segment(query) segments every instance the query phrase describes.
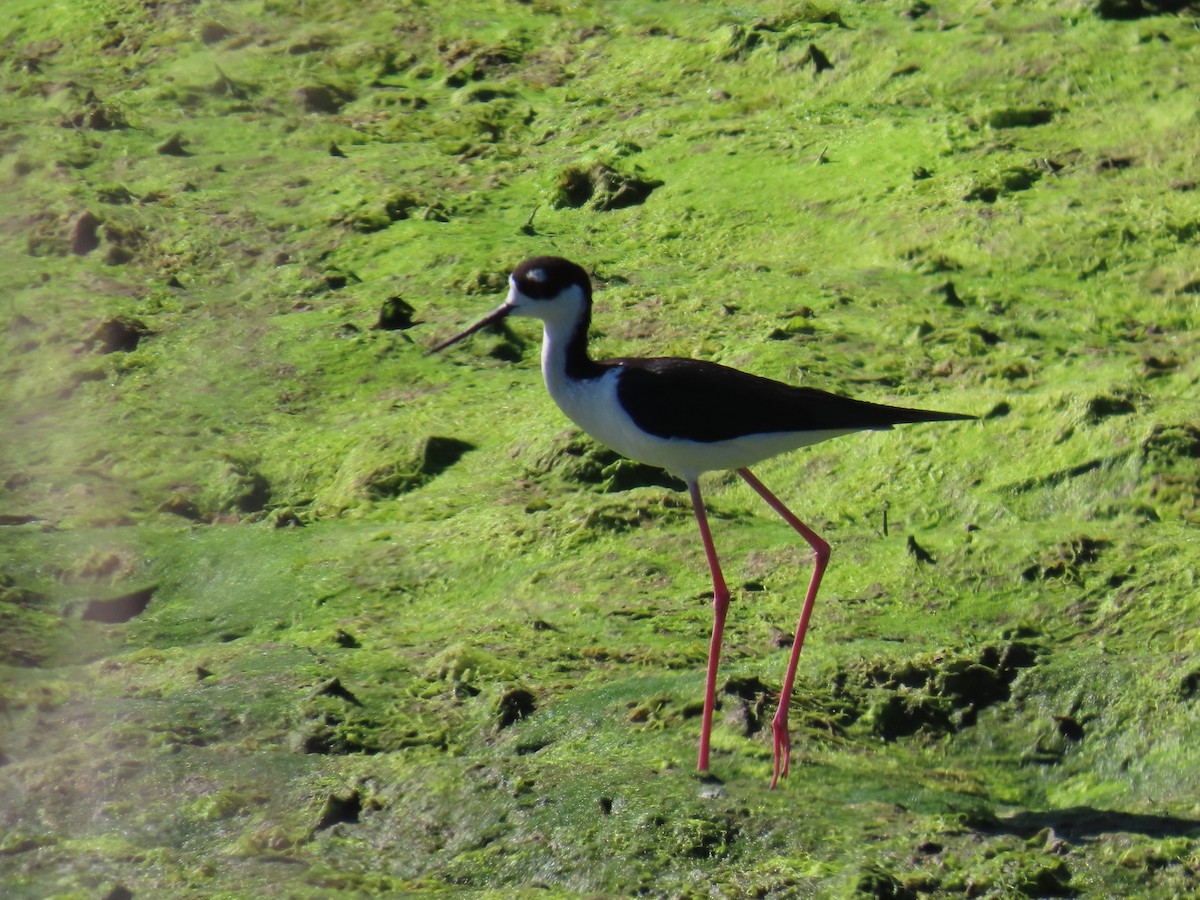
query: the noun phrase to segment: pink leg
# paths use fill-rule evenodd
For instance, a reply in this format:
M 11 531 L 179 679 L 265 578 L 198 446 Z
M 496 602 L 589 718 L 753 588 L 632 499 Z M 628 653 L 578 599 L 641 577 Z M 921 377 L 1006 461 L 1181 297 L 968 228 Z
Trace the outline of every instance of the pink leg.
M 692 480 L 687 483 L 712 578 L 714 594 L 714 623 L 707 670 L 704 706 L 698 766 L 698 771 L 707 773 L 709 765 L 709 751 L 713 712 L 715 704 L 716 679 L 725 621 L 730 595 L 724 580 L 709 528 L 698 481 Z
M 813 571 L 793 644 L 778 708 L 772 722 L 774 746 L 774 773 L 770 787 L 774 789 L 780 776 L 787 776 L 789 767 L 791 746 L 788 728 L 788 709 L 793 689 L 798 660 L 821 581 L 830 556 L 830 545 L 804 524 L 746 468 L 738 469 L 739 475 L 806 540 L 813 550 L 815 559 Z

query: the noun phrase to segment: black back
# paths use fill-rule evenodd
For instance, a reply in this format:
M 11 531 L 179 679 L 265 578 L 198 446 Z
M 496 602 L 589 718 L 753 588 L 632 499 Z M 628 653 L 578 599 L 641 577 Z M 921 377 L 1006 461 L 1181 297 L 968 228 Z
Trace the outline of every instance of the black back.
M 850 399 L 811 388 L 793 386 L 707 361 L 677 358 L 628 358 L 603 361 L 600 366 L 621 368 L 617 389 L 619 400 L 639 427 L 655 436 L 713 442 L 754 434 L 835 430 L 878 430 L 891 428 L 894 424 L 971 419 L 975 417 L 952 413 L 895 407 Z

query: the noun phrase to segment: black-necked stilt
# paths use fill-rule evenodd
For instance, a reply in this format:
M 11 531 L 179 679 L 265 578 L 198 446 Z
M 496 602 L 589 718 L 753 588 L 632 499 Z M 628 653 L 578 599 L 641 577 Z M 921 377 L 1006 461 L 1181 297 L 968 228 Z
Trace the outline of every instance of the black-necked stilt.
M 803 523 L 746 468 L 784 452 L 857 431 L 889 429 L 896 424 L 971 419 L 968 415 L 894 407 L 849 399 L 810 388 L 792 386 L 710 362 L 683 358 L 622 358 L 598 361 L 589 358 L 587 345 L 592 306 L 591 282 L 583 267 L 557 256 L 526 259 L 512 272 L 507 300 L 484 319 L 429 351 L 437 352 L 508 315 L 541 319 L 545 326 L 541 365 L 547 389 L 562 411 L 578 426 L 611 449 L 631 459 L 666 469 L 686 482 L 711 573 L 714 593 L 714 623 L 708 663 L 698 769 L 707 772 L 717 670 L 729 595 L 713 543 L 699 487 L 699 476 L 705 471 L 733 469 L 808 542 L 816 559 L 772 725 L 774 745 L 774 772 L 770 787 L 788 773 L 790 755 L 788 712 L 798 660 L 819 586 L 830 555 L 830 545 Z

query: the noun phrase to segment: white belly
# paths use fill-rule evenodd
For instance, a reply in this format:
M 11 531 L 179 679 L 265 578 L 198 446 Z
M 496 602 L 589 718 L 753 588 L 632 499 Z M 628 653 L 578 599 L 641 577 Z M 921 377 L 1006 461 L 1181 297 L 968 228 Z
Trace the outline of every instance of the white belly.
M 544 370 L 547 389 L 561 410 L 579 427 L 605 446 L 630 459 L 662 468 L 685 480 L 695 480 L 702 472 L 747 467 L 779 454 L 841 435 L 852 433 L 853 429 L 758 434 L 721 441 L 705 442 L 677 438 L 669 439 L 651 435 L 638 428 L 617 400 L 617 381 L 620 370 L 612 369 L 596 380 L 574 380 Z

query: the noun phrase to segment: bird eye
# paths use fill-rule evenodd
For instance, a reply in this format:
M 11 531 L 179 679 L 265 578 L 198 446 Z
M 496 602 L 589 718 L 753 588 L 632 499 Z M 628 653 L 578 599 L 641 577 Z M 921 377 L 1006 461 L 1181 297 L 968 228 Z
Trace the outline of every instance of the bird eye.
M 531 282 L 540 284 L 545 282 L 547 279 L 545 271 L 540 268 L 531 270 L 526 274 L 526 278 Z

